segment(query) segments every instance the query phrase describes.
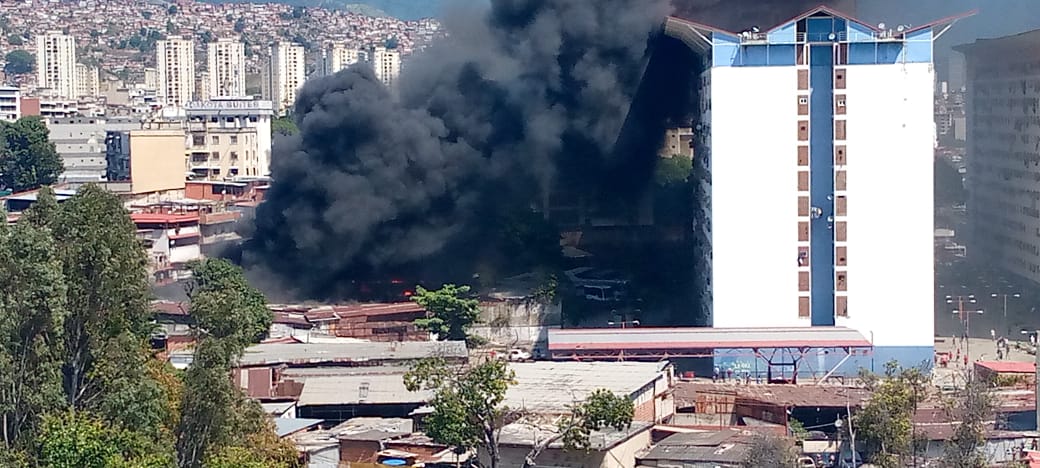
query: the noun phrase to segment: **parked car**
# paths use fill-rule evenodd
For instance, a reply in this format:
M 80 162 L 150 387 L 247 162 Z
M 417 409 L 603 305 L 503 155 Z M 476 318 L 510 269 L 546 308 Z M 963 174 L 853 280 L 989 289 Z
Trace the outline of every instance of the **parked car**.
M 530 353 L 520 349 L 511 349 L 508 354 L 508 360 L 515 362 L 526 362 L 532 360 L 532 356 Z

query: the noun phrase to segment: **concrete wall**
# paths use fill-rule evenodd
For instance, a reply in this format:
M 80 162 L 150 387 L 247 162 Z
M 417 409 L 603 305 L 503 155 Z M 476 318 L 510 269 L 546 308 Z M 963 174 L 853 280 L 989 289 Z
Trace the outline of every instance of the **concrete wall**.
M 182 130 L 135 130 L 130 132 L 130 148 L 131 156 L 130 169 L 133 193 L 137 194 L 173 190 L 184 190 L 185 186 L 184 165 L 184 134 Z
M 760 326 L 764 327 L 809 325 L 809 319 L 798 317 L 798 296 L 797 137 L 797 75 L 795 67 L 720 67 L 711 70 L 711 215 L 713 327 Z
M 837 325 L 855 328 L 880 347 L 925 347 L 922 359 L 930 359 L 934 337 L 933 162 L 933 91 L 934 73 L 930 63 L 915 64 L 853 65 L 847 67 L 847 165 L 847 178 L 848 318 L 838 317 Z

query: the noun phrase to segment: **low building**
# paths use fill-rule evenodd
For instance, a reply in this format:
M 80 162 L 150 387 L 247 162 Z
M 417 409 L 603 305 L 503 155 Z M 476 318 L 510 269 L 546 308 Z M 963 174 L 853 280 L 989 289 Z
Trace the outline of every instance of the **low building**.
M 1035 363 L 1029 362 L 1001 361 L 976 361 L 974 364 L 974 373 L 980 378 L 989 381 L 998 386 L 1035 385 L 1036 368 Z
M 154 282 L 162 284 L 187 277 L 186 263 L 202 258 L 200 246 L 201 235 L 199 227 L 199 216 L 190 214 L 142 213 L 132 213 L 131 217 L 137 228 L 137 234 L 144 244 L 150 258 L 149 271 Z
M 391 417 L 404 418 L 427 402 L 434 394 L 429 390 L 410 391 L 405 388 L 402 372 L 387 374 L 362 374 L 313 377 L 306 379 L 298 400 L 298 413 L 301 417 L 316 418 L 337 422 L 344 421 L 357 417 Z
M 430 333 L 416 328 L 414 321 L 426 317 L 426 309 L 414 302 L 403 302 L 386 304 L 364 304 L 329 306 L 323 306 L 310 309 L 304 315 L 307 320 L 315 324 L 318 329 L 330 335 L 377 341 L 429 341 Z
M 380 418 L 358 417 L 330 428 L 296 434 L 290 438 L 295 444 L 306 466 L 316 468 L 336 467 L 343 463 L 372 463 L 377 455 L 384 447 L 383 442 L 394 437 L 410 435 L 412 431 L 412 423 L 411 419 L 393 418 Z
M 573 405 L 579 403 L 595 390 L 606 389 L 616 394 L 630 398 L 635 404 L 634 421 L 663 422 L 674 414 L 674 401 L 672 397 L 674 378 L 672 365 L 667 361 L 655 363 L 637 362 L 537 362 L 511 364 L 510 368 L 515 372 L 516 384 L 508 388 L 504 405 L 531 414 L 548 416 L 569 414 Z
M 718 431 L 707 431 L 676 433 L 662 440 L 651 449 L 637 456 L 639 466 L 668 468 L 675 467 L 741 468 L 752 450 L 752 442 L 755 433 L 731 429 Z
M 189 102 L 185 107 L 187 122 L 189 153 L 188 170 L 200 179 L 219 180 L 229 180 L 241 176 L 257 177 L 269 175 L 272 137 L 271 132 L 271 121 L 273 113 L 272 101 L 255 100 L 250 97 L 222 97 L 206 101 Z
M 107 180 L 109 163 L 107 155 L 108 151 L 107 132 L 127 132 L 141 128 L 141 120 L 132 118 L 106 118 L 75 116 L 67 116 L 57 117 L 51 116 L 46 122 L 49 132 L 49 140 L 55 144 L 55 149 L 62 159 L 65 170 L 61 177 L 62 181 L 74 187 L 90 182 L 99 183 Z M 125 149 L 129 153 L 129 145 Z
M 8 216 L 20 213 L 28 209 L 37 200 L 39 189 L 15 193 L 0 197 L 0 202 Z M 77 192 L 73 190 L 59 189 L 53 189 L 54 195 L 57 202 L 60 203 L 72 198 Z
M 553 467 L 595 468 L 635 468 L 637 454 L 649 448 L 652 440 L 651 434 L 652 422 L 635 421 L 628 428 L 619 431 L 611 427 L 589 433 L 589 447 L 587 451 L 575 450 L 566 450 L 561 439 L 553 441 L 534 459 L 538 466 Z M 560 439 L 555 425 L 539 425 L 520 422 L 516 422 L 502 427 L 499 437 L 500 466 L 523 466 L 533 447 L 553 438 Z M 483 461 L 488 459 L 486 452 L 482 450 L 480 456 Z

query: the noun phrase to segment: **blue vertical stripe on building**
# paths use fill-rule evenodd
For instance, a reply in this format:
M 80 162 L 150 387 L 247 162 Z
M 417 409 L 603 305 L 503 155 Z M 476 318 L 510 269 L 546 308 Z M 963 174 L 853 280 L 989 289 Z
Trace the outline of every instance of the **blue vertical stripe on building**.
M 834 326 L 835 275 L 834 260 L 834 234 L 832 222 L 827 219 L 833 217 L 833 197 L 834 187 L 833 164 L 833 129 L 834 125 L 833 104 L 833 79 L 834 65 L 832 44 L 810 45 L 810 206 L 821 210 L 818 216 L 812 219 L 810 232 L 811 298 L 811 325 L 816 326 Z

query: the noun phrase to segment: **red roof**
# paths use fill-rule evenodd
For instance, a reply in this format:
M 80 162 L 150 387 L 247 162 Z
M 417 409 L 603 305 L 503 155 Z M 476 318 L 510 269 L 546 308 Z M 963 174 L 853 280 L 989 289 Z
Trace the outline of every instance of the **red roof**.
M 169 223 L 198 223 L 200 217 L 196 214 L 179 214 L 157 213 L 131 213 L 131 218 L 133 222 L 138 224 Z
M 386 304 L 382 303 L 326 306 L 317 307 L 303 313 L 307 320 L 312 321 L 337 320 L 341 318 L 356 317 L 370 317 L 410 313 L 419 314 L 425 313 L 425 309 L 413 302 L 403 302 L 399 303 L 392 303 Z
M 1031 362 L 997 361 L 975 361 L 974 366 L 991 370 L 998 373 L 1026 373 L 1031 374 L 1035 373 L 1035 364 Z

